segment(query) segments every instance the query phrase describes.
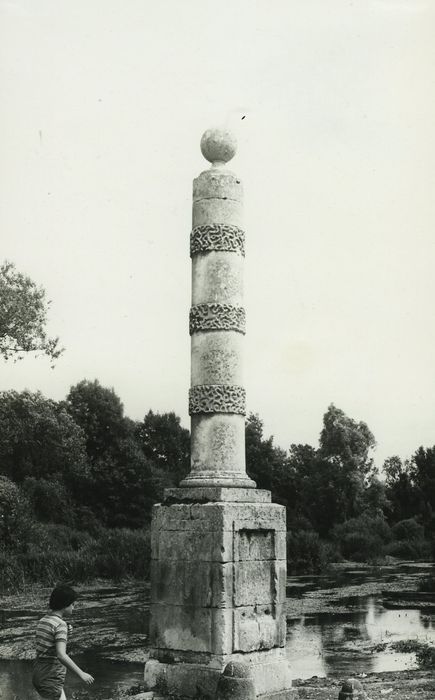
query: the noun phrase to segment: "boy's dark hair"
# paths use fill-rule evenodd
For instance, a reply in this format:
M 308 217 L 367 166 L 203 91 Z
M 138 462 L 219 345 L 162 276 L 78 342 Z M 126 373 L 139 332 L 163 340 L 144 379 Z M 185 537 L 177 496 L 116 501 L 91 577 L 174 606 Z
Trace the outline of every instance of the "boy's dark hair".
M 49 606 L 51 610 L 60 610 L 67 607 L 72 604 L 76 600 L 78 596 L 75 590 L 68 586 L 64 586 L 60 585 L 55 587 L 50 596 L 49 602 Z

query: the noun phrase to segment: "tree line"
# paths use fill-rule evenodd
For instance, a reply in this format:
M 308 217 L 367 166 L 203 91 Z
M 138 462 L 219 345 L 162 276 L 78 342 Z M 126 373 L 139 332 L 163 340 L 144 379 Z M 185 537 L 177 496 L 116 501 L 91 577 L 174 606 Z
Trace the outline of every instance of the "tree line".
M 35 522 L 56 524 L 91 532 L 104 528 L 147 528 L 150 524 L 152 505 L 161 500 L 164 488 L 176 485 L 190 470 L 190 435 L 173 412 L 160 414 L 149 410 L 142 420 L 132 420 L 124 415 L 122 402 L 113 389 L 104 387 L 97 381 L 83 380 L 71 388 L 65 400 L 57 402 L 46 398 L 39 392 L 0 391 L 0 510 L 4 542 L 14 538 L 14 527 L 6 528 L 12 517 L 7 512 L 12 493 Z M 321 540 L 333 539 L 340 527 L 364 517 L 391 527 L 408 520 L 408 530 L 432 538 L 434 533 L 435 485 L 435 448 L 419 448 L 408 461 L 395 456 L 386 460 L 383 468 L 385 477 L 382 481 L 372 459 L 376 441 L 368 426 L 349 417 L 332 404 L 325 413 L 318 446 L 292 444 L 287 452 L 275 445 L 272 437 L 265 437 L 260 416 L 251 414 L 246 421 L 246 451 L 247 471 L 260 488 L 271 489 L 274 500 L 286 507 L 289 532 L 314 532 Z

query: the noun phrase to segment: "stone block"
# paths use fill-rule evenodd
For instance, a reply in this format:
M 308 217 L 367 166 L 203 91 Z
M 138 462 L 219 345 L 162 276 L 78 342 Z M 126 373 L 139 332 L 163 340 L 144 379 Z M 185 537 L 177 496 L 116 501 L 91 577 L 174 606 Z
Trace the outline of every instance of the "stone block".
M 155 683 L 152 687 L 155 693 L 160 693 L 166 698 L 173 697 L 182 698 L 213 698 L 216 687 L 221 673 L 221 669 L 209 667 L 205 664 L 187 663 L 177 664 L 160 662 L 156 661 L 152 669 L 148 672 L 148 661 L 145 667 L 144 679 L 147 687 L 151 688 L 150 683 Z
M 263 489 L 256 489 L 253 482 L 252 488 L 238 488 L 214 486 L 205 487 L 188 485 L 175 488 L 164 489 L 164 503 L 186 503 L 227 502 L 232 501 L 236 502 L 267 503 L 271 503 L 271 492 Z
M 282 560 L 286 562 L 287 558 L 287 534 L 285 530 L 279 530 L 275 532 L 275 551 L 277 560 Z
M 151 602 L 202 608 L 217 607 L 231 607 L 233 599 L 233 562 L 225 563 L 205 561 L 191 561 L 161 560 L 152 562 L 151 569 Z
M 216 538 L 216 533 L 212 531 L 199 532 L 193 528 L 189 530 L 180 530 L 174 531 L 160 530 L 156 542 L 155 552 L 160 560 L 199 561 L 215 561 L 217 552 L 215 552 Z
M 280 606 L 274 611 L 271 606 L 263 605 L 257 605 L 253 606 L 246 606 L 238 608 L 234 611 L 234 652 L 248 652 L 263 649 L 270 649 L 279 645 L 279 623 L 282 610 Z
M 242 606 L 262 604 L 271 606 L 276 601 L 274 570 L 274 563 L 268 560 L 262 561 L 239 561 L 234 563 L 234 606 Z
M 150 645 L 156 648 L 196 652 L 206 652 L 214 654 L 227 654 L 232 652 L 232 610 L 220 608 L 197 608 L 185 606 L 167 605 L 156 603 L 152 605 L 150 625 Z
M 236 533 L 235 552 L 235 556 L 239 561 L 248 560 L 246 561 L 261 560 L 271 560 L 275 559 L 275 532 L 272 530 L 263 530 L 243 529 Z
M 275 599 L 278 604 L 285 604 L 286 600 L 286 588 L 287 568 L 287 564 L 285 560 L 279 560 L 274 562 L 274 577 L 275 595 Z

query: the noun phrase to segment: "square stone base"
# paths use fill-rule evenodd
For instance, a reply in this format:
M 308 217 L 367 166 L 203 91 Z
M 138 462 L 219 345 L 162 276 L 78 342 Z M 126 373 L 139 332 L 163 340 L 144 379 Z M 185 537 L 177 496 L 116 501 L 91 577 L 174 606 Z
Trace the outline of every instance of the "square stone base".
M 267 502 L 263 494 L 257 502 L 214 501 L 199 503 L 179 503 L 154 506 L 152 530 L 150 657 L 145 669 L 145 680 L 148 688 L 157 696 L 183 698 L 215 698 L 217 684 L 227 664 L 232 661 L 243 662 L 253 680 L 256 698 L 283 700 L 294 697 L 288 663 L 285 654 L 286 618 L 285 613 L 286 581 L 286 536 L 285 507 Z

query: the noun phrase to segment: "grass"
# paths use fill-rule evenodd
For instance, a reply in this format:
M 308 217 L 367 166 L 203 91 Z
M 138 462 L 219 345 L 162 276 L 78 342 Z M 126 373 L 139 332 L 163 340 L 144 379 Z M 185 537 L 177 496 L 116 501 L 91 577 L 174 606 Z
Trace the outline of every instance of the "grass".
M 101 530 L 97 537 L 83 536 L 79 537 L 67 528 L 59 528 L 55 526 L 41 526 L 39 542 L 34 540 L 25 552 L 15 553 L 0 552 L 0 592 L 5 593 L 22 591 L 30 584 L 43 584 L 51 587 L 62 581 L 72 581 L 76 583 L 88 582 L 97 578 L 108 579 L 117 581 L 128 577 L 142 579 L 150 577 L 150 534 L 148 530 L 130 530 L 125 528 Z

